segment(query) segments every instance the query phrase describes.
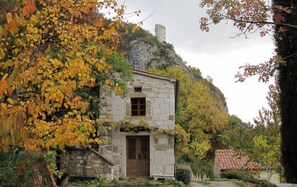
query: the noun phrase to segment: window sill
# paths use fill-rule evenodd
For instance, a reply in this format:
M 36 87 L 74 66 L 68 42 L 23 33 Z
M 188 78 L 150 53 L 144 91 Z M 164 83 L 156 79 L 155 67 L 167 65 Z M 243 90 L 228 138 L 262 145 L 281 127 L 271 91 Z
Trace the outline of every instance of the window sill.
M 125 117 L 125 120 L 152 120 L 152 116 L 127 116 L 129 117 Z

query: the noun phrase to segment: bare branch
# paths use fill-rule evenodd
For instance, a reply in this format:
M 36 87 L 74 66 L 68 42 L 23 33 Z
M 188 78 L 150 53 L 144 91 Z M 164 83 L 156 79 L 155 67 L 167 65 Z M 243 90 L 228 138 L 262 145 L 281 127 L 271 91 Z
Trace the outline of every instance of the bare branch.
M 286 23 L 279 23 L 271 22 L 267 21 L 267 22 L 256 21 L 246 20 L 248 21 L 236 19 L 231 19 L 229 16 L 228 20 L 229 19 L 235 22 L 242 23 L 258 24 L 265 25 L 278 25 L 285 26 L 293 28 L 297 28 L 297 25 L 294 25 Z

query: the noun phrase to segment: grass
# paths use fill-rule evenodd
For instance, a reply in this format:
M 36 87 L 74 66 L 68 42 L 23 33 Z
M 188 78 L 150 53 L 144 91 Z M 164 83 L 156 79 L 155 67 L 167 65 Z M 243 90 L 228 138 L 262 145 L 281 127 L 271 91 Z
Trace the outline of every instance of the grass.
M 110 182 L 106 182 L 108 181 L 100 179 L 97 179 L 93 180 L 73 181 L 69 182 L 69 187 L 96 187 L 100 186 L 105 187 L 142 187 L 146 186 L 150 187 L 157 187 L 157 186 L 161 187 L 166 186 L 170 187 L 185 186 L 183 183 L 175 180 L 147 180 L 143 179 L 135 180 L 121 180 Z

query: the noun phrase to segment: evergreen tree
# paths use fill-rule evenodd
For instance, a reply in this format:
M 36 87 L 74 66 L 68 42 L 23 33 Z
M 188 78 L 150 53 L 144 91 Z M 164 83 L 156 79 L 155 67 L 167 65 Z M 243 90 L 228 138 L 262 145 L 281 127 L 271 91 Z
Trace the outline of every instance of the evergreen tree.
M 274 17 L 281 17 L 284 23 L 282 24 L 276 24 L 275 29 L 275 35 L 274 35 L 276 47 L 276 52 L 284 59 L 285 63 L 279 65 L 279 72 L 280 76 L 279 83 L 281 92 L 280 93 L 280 97 L 281 119 L 282 123 L 281 128 L 281 142 L 282 162 L 284 169 L 284 174 L 287 182 L 293 183 L 297 183 L 297 135 L 297 88 L 297 41 L 297 29 L 293 27 L 285 25 L 284 24 L 296 25 L 297 25 L 297 2 L 294 0 L 274 0 L 275 6 L 278 6 L 290 8 L 291 11 L 285 11 L 281 9 L 275 9 L 274 13 Z

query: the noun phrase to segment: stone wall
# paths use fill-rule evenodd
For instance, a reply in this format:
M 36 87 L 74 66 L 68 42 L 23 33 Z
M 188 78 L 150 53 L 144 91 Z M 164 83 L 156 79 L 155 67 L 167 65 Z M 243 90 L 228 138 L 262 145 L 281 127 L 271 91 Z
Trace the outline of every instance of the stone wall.
M 117 167 L 115 167 L 113 162 L 106 159 L 100 155 L 97 151 L 90 149 L 71 149 L 62 155 L 61 160 L 61 170 L 65 173 L 70 177 L 74 178 L 78 177 L 93 178 L 98 178 L 105 177 L 109 180 L 113 180 L 114 173 L 116 173 Z
M 97 178 L 104 177 L 110 180 L 119 179 L 122 175 L 122 165 L 121 167 L 122 162 L 120 158 L 122 157 L 122 150 L 120 146 L 113 144 L 113 132 L 107 129 L 109 128 L 108 125 L 105 129 L 101 129 L 99 138 L 103 141 L 98 147 L 94 147 L 90 149 L 85 149 L 75 148 L 68 150 L 62 155 L 61 160 L 61 170 L 67 173 L 71 177 L 76 177 Z
M 113 131 L 113 136 L 112 141 L 113 147 L 118 147 L 119 152 L 119 156 L 114 156 L 113 160 L 116 163 L 120 163 L 121 178 L 126 178 L 126 136 L 149 136 L 150 142 L 150 177 L 157 178 L 170 178 L 170 179 L 174 178 L 175 157 L 174 152 L 174 137 L 167 135 L 162 135 L 159 137 L 154 137 L 151 133 L 147 132 L 137 132 L 139 133 L 131 132 L 121 132 L 118 128 L 118 130 Z
M 216 178 L 220 178 L 221 172 L 218 166 L 218 161 L 216 157 L 215 156 L 214 163 L 214 175 Z
M 128 120 L 137 123 L 141 121 L 145 121 L 154 126 L 160 129 L 170 129 L 174 128 L 175 122 L 175 102 L 176 80 L 139 71 L 134 71 L 134 81 L 128 85 L 129 94 L 127 98 L 123 98 L 112 93 L 106 93 L 106 104 L 101 113 L 102 119 L 108 115 L 111 115 L 113 121 Z M 174 136 L 165 135 L 155 138 L 150 132 L 122 132 L 118 129 L 112 132 L 112 147 L 107 147 L 99 148 L 99 152 L 105 155 L 112 155 L 112 159 L 115 164 L 120 164 L 121 178 L 126 178 L 126 136 L 150 136 L 150 176 L 156 178 L 174 178 L 175 155 L 174 154 Z M 146 116 L 131 116 L 131 98 L 137 97 L 146 97 Z M 141 87 L 142 92 L 134 92 L 134 87 Z M 112 153 L 112 149 L 116 151 L 116 153 Z
M 132 121 L 136 123 L 140 121 L 140 120 L 144 120 L 156 127 L 163 129 L 169 129 L 174 127 L 175 121 L 175 84 L 169 80 L 165 80 L 138 74 L 134 74 L 134 82 L 128 85 L 129 93 L 129 97 L 123 99 L 122 97 L 112 94 L 111 99 L 107 98 L 106 100 L 107 102 L 104 110 L 102 110 L 102 116 L 109 114 L 111 114 L 114 121 L 119 121 L 124 119 Z M 130 97 L 136 97 L 141 96 L 146 98 L 146 116 L 131 116 L 130 112 L 131 104 Z M 142 87 L 142 93 L 134 93 L 134 87 Z
M 174 136 L 163 135 L 157 139 L 154 138 L 153 147 L 153 155 L 152 153 L 153 158 L 151 162 L 151 174 L 153 178 L 174 178 L 175 163 L 174 144 Z

